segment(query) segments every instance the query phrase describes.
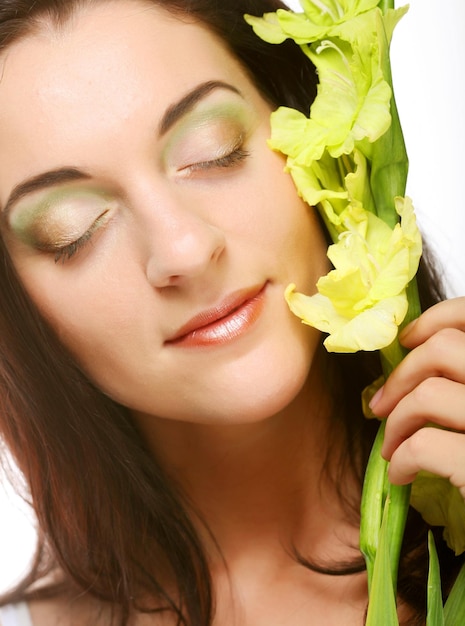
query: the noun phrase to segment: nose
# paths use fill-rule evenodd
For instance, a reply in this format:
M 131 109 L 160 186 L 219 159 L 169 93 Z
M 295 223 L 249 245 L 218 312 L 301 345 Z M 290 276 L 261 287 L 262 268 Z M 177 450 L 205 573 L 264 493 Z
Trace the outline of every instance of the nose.
M 223 253 L 225 246 L 225 238 L 222 230 L 192 212 L 188 210 L 177 210 L 157 219 L 157 224 L 152 224 L 156 232 L 148 232 L 150 243 L 149 248 L 150 252 L 146 266 L 146 274 L 151 285 L 157 288 L 180 286 L 187 283 L 190 279 L 206 275 L 209 269 L 215 265 Z

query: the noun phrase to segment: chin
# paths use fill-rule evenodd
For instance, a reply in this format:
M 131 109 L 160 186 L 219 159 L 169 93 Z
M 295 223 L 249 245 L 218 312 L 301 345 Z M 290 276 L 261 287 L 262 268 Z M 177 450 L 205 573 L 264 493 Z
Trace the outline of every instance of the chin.
M 263 421 L 297 407 L 305 389 L 312 363 L 302 359 L 300 363 L 295 361 L 291 363 L 287 360 L 279 368 L 263 367 L 250 375 L 239 376 L 229 381 L 228 387 L 223 389 L 217 396 L 218 400 L 212 401 L 207 408 L 199 406 L 196 413 L 191 412 L 186 421 L 206 424 L 229 425 L 251 424 Z

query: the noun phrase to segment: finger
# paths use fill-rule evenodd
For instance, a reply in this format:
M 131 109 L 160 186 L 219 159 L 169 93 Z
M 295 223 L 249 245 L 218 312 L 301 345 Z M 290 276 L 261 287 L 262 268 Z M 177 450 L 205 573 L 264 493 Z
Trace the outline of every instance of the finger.
M 382 449 L 383 457 L 389 460 L 398 447 L 418 430 L 430 422 L 443 427 L 459 431 L 465 431 L 465 385 L 443 378 L 428 378 L 417 386 L 413 391 L 399 401 L 387 420 L 384 443 Z
M 424 342 L 435 333 L 442 329 L 449 328 L 455 328 L 465 332 L 465 297 L 461 297 L 438 303 L 426 311 L 417 319 L 404 328 L 399 337 L 402 344 L 407 348 L 411 349 Z
M 406 484 L 412 482 L 419 471 L 424 470 L 449 479 L 451 483 L 459 489 L 464 497 L 465 495 L 465 435 L 429 427 L 425 427 L 418 431 L 398 447 L 392 456 L 389 468 L 389 479 L 394 484 Z
M 410 352 L 390 376 L 379 394 L 375 395 L 370 406 L 376 416 L 385 417 L 391 413 L 398 402 L 415 388 L 423 381 L 431 377 L 444 377 L 456 382 L 465 384 L 465 333 L 454 328 L 446 328 L 437 332 L 423 343 Z

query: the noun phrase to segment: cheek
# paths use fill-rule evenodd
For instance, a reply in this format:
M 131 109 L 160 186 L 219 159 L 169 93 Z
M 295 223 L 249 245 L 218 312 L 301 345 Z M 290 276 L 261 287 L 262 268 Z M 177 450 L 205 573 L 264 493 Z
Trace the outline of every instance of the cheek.
M 48 322 L 64 345 L 69 349 L 83 366 L 92 360 L 92 353 L 103 345 L 110 346 L 115 345 L 116 339 L 126 335 L 135 314 L 134 302 L 144 296 L 140 290 L 140 279 L 129 259 L 125 258 L 125 263 L 119 262 L 119 257 L 115 255 L 110 266 L 107 260 L 99 259 L 89 260 L 88 270 L 82 271 L 83 265 L 69 263 L 58 268 L 50 259 L 42 260 L 38 257 L 18 267 L 19 276 L 28 293 L 41 314 Z
M 299 283 L 299 275 L 303 274 L 302 278 L 305 282 L 302 288 L 313 288 L 317 279 L 329 270 L 330 265 L 327 255 L 328 245 L 324 231 L 315 208 L 311 207 L 298 196 L 295 186 L 290 175 L 282 171 L 282 168 L 275 172 L 274 183 L 267 193 L 268 198 L 266 203 L 269 208 L 268 216 L 263 221 L 265 229 L 269 231 L 275 250 L 280 250 L 282 255 L 277 260 L 295 267 L 296 275 L 292 278 L 292 282 Z M 307 284 L 310 279 L 311 285 Z
M 26 285 L 28 291 L 40 312 L 54 330 L 60 340 L 72 353 L 82 366 L 90 359 L 91 346 L 96 343 L 97 337 L 100 341 L 108 330 L 105 326 L 108 316 L 111 299 L 104 308 L 101 302 L 105 300 L 105 291 L 102 287 L 99 294 L 97 290 L 89 289 L 84 293 L 77 288 L 71 290 L 68 286 L 62 285 L 61 281 L 52 280 L 42 282 L 37 281 L 32 285 Z
M 281 230 L 295 236 L 294 243 L 296 247 L 301 242 L 311 243 L 315 248 L 315 253 L 321 253 L 325 258 L 328 245 L 316 209 L 310 206 L 303 200 L 299 196 L 291 175 L 285 171 L 286 161 L 285 156 L 267 149 L 263 159 L 264 165 L 262 173 L 261 187 L 265 196 L 264 204 L 268 209 L 268 223 L 276 222 Z M 312 253 L 312 249 L 308 249 L 307 253 Z
M 124 290 L 121 285 L 116 286 L 109 281 L 101 280 L 82 289 L 78 284 L 73 290 L 62 284 L 48 282 L 45 289 L 30 289 L 31 295 L 43 316 L 53 329 L 60 341 L 72 355 L 81 369 L 96 386 L 116 399 L 113 393 L 115 380 L 121 382 L 130 379 L 130 371 L 137 363 L 133 356 L 142 354 L 145 345 L 150 339 L 155 347 L 158 342 L 157 328 L 148 327 L 147 318 L 141 311 L 144 294 L 132 295 L 138 280 L 129 281 L 131 288 Z M 135 301 L 140 303 L 140 308 L 134 306 Z

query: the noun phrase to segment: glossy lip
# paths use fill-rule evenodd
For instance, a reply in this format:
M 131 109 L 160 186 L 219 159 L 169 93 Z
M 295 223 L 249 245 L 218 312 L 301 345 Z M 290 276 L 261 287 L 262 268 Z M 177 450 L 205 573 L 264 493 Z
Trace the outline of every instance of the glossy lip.
M 164 344 L 186 347 L 204 347 L 224 344 L 243 334 L 257 321 L 263 308 L 265 291 L 267 283 L 235 292 L 224 299 L 220 305 L 206 310 L 195 316 L 184 325 L 171 337 Z

